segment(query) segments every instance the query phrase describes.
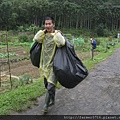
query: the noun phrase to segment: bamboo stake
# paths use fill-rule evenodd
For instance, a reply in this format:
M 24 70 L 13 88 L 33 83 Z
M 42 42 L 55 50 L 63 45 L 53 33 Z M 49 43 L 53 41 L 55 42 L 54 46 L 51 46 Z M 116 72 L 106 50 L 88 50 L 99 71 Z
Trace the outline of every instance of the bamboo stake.
M 11 73 L 10 62 L 9 58 L 9 54 L 8 43 L 8 33 L 6 33 L 6 37 L 7 47 L 8 59 L 9 72 L 10 78 L 10 82 L 11 88 L 12 90 L 12 86 Z
M 2 68 L 2 63 L 0 63 L 0 88 L 2 83 L 2 77 L 1 79 L 2 73 L 1 75 L 2 71 L 2 70 L 1 66 Z M 1 34 L 0 36 L 1 38 Z
M 1 86 L 1 63 L 0 65 L 0 88 Z

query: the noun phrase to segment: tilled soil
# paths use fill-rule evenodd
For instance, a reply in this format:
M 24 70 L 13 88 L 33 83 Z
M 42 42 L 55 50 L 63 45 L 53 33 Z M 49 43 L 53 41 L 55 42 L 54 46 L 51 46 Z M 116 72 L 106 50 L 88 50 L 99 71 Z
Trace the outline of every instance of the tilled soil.
M 32 78 L 39 78 L 40 76 L 40 74 L 38 68 L 33 66 L 30 59 L 25 59 L 22 58 L 26 57 L 28 58 L 29 54 L 27 53 L 26 52 L 22 46 L 19 46 L 15 47 L 11 46 L 9 49 L 9 52 L 12 52 L 10 53 L 14 52 L 16 56 L 10 57 L 10 61 L 12 60 L 12 61 L 14 62 L 10 62 L 10 68 L 11 74 L 14 76 L 18 76 L 18 77 L 26 74 L 30 76 L 32 76 Z M 9 68 L 8 64 L 4 64 L 5 61 L 8 61 L 8 58 L 3 58 L 5 59 L 0 59 L 0 63 L 1 67 L 0 65 L 1 69 L 1 73 L 3 74 L 6 73 L 4 74 L 9 75 Z M 2 48 L 1 51 L 3 53 L 5 53 L 6 49 L 7 48 Z M 24 60 L 17 61 L 18 60 L 18 59 L 22 59 Z M 2 77 L 2 81 L 4 80 Z M 15 61 L 13 61 L 13 60 L 17 60 Z
M 89 76 L 78 85 L 74 88 L 72 89 L 60 88 L 62 89 L 56 91 L 56 100 L 55 105 L 49 108 L 48 116 L 49 115 L 119 115 L 120 113 L 120 63 L 120 48 L 118 48 L 115 52 L 114 54 L 104 61 L 96 65 L 95 69 L 89 71 Z M 12 113 L 15 115 L 41 115 L 43 114 L 41 111 L 42 108 L 44 103 L 45 96 L 41 96 L 43 97 L 38 98 L 38 105 L 35 106 L 31 109 L 18 113 Z

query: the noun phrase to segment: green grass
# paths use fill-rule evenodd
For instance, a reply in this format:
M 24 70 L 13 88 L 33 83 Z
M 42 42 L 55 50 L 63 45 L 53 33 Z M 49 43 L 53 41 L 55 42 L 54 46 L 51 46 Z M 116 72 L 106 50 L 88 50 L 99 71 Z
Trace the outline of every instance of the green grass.
M 7 92 L 4 93 L 0 95 L 0 115 L 8 115 L 13 111 L 18 111 L 18 112 L 28 109 L 26 108 L 31 108 L 33 104 L 34 106 L 36 103 L 37 98 L 44 94 L 45 94 L 46 91 L 44 87 L 43 80 L 40 80 L 40 79 L 36 81 L 32 84 L 24 85 L 25 86 L 20 86 L 16 89 L 12 89 L 11 91 Z M 61 86 L 58 82 L 57 87 L 57 88 L 61 88 Z
M 30 85 L 21 86 L 16 89 L 14 89 L 10 91 L 0 95 L 0 115 L 5 115 L 10 113 L 10 109 L 11 110 L 19 111 L 24 110 L 27 108 L 28 108 L 35 103 L 36 99 L 36 98 L 45 93 L 44 84 L 43 86 L 43 81 L 37 80 L 39 81 L 37 81 Z
M 22 111 L 32 107 L 32 105 L 35 105 L 37 98 L 44 94 L 46 91 L 44 87 L 43 80 L 40 80 L 40 79 L 35 82 L 32 83 L 34 84 L 29 84 L 24 86 L 20 86 L 16 89 L 12 89 L 11 91 L 7 92 L 4 93 L 0 95 L 0 115 L 8 115 L 12 113 L 12 111 Z M 113 54 L 114 50 L 119 47 L 120 47 L 120 43 L 119 43 L 113 47 L 110 48 L 107 52 L 103 52 L 100 54 L 95 56 L 94 59 L 95 60 L 90 59 L 83 61 L 84 65 L 86 66 L 88 70 L 90 70 L 94 68 L 96 64 L 104 60 L 109 57 L 109 56 Z M 61 85 L 59 84 L 58 83 L 57 88 L 61 88 Z

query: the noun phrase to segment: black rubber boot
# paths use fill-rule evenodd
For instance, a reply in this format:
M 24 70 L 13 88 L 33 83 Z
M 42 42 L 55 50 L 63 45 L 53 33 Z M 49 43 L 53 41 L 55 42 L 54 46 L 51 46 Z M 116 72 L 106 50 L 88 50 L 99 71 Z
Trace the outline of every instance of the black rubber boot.
M 50 99 L 49 106 L 51 106 L 55 104 L 55 96 L 54 95 L 50 95 Z
M 48 111 L 48 109 L 50 101 L 50 95 L 47 90 L 45 101 L 45 105 L 43 107 L 42 112 L 47 113 Z

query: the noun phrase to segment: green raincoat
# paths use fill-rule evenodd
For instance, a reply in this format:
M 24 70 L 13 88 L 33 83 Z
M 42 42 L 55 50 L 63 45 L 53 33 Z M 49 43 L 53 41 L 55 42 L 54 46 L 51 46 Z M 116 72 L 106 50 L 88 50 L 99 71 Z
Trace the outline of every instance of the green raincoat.
M 33 41 L 38 41 L 36 42 L 42 43 L 42 49 L 40 63 L 40 73 L 41 77 L 45 77 L 47 80 L 49 82 L 55 85 L 56 85 L 57 81 L 54 74 L 52 65 L 53 61 L 53 58 L 56 50 L 56 46 L 59 47 L 61 47 L 65 45 L 65 40 L 63 36 L 58 32 L 56 31 L 53 33 L 47 33 L 45 34 L 41 29 L 40 32 L 39 30 L 35 36 L 34 35 Z

